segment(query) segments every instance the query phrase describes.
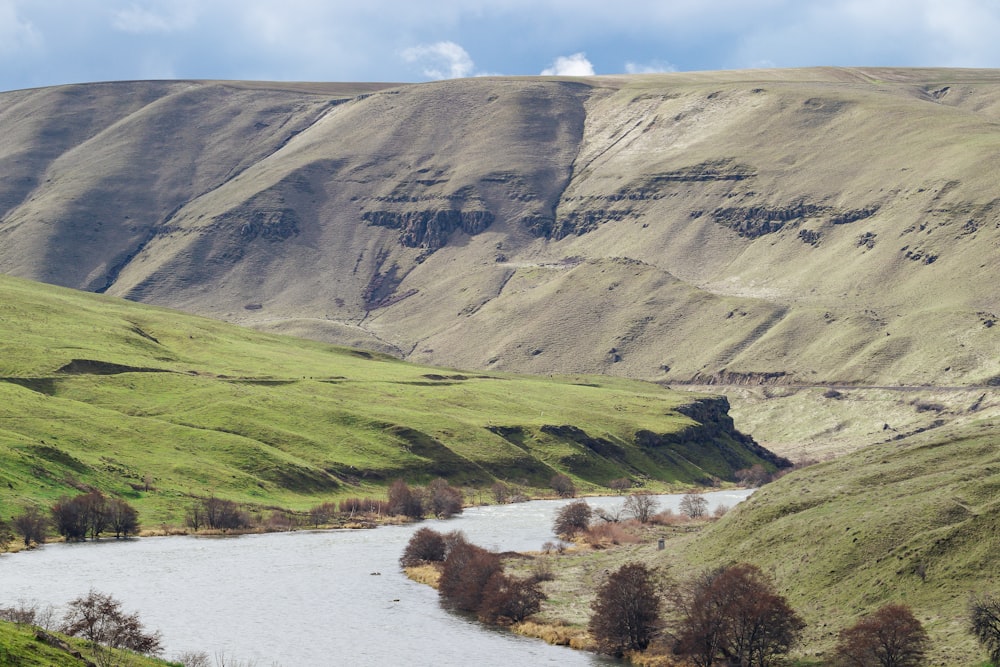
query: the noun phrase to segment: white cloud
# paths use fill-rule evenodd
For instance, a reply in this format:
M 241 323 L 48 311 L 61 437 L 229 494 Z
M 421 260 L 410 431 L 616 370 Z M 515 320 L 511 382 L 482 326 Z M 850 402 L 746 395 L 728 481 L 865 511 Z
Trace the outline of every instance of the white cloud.
M 115 11 L 112 15 L 112 25 L 116 29 L 124 32 L 138 34 L 161 33 L 169 33 L 189 28 L 195 24 L 197 16 L 196 6 L 189 1 L 165 3 L 161 11 L 156 11 L 133 3 L 126 9 Z
M 472 75 L 474 71 L 474 63 L 466 50 L 458 44 L 450 41 L 442 41 L 431 44 L 426 44 L 408 48 L 402 51 L 401 55 L 404 61 L 419 65 L 424 75 L 431 79 L 442 79 L 463 78 Z
M 551 66 L 542 71 L 540 75 L 547 76 L 593 76 L 595 73 L 593 66 L 582 51 L 568 56 L 561 56 L 556 59 Z
M 655 61 L 648 63 L 643 63 L 627 62 L 625 65 L 625 71 L 629 74 L 646 74 L 659 73 L 676 72 L 677 68 L 670 63 L 659 61 Z
M 0 0 L 0 53 L 14 53 L 24 48 L 33 49 L 38 48 L 42 42 L 41 35 L 30 21 L 21 18 L 14 2 Z

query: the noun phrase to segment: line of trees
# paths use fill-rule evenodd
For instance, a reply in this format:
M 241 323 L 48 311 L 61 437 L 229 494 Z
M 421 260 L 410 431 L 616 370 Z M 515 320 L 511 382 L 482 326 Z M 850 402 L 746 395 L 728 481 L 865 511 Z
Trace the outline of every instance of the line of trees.
M 116 497 L 107 497 L 95 490 L 75 497 L 63 496 L 52 506 L 51 511 L 56 530 L 61 536 L 71 540 L 85 540 L 89 534 L 91 539 L 96 539 L 104 532 L 114 533 L 116 538 L 128 537 L 137 533 L 139 529 L 138 512 L 125 501 Z

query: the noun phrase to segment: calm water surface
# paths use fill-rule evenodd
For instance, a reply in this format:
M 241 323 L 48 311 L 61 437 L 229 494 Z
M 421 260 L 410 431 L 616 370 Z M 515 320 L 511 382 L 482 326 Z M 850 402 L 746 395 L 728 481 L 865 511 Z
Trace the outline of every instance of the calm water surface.
M 138 611 L 147 628 L 161 630 L 167 659 L 189 650 L 255 662 L 260 667 L 323 667 L 329 665 L 613 665 L 597 656 L 486 628 L 466 617 L 441 610 L 435 590 L 406 579 L 397 561 L 412 533 L 422 525 L 441 531 L 460 530 L 474 543 L 497 550 L 534 550 L 555 539 L 550 529 L 556 512 L 570 500 L 472 508 L 452 520 L 366 530 L 302 532 L 243 536 L 232 538 L 173 537 L 74 544 L 51 544 L 32 552 L 0 555 L 0 605 L 26 600 L 59 606 L 93 588 L 121 600 L 127 611 Z M 711 509 L 720 504 L 731 506 L 748 497 L 748 491 L 706 493 Z M 618 508 L 623 498 L 587 498 L 593 507 Z M 661 509 L 678 507 L 681 496 L 659 496 Z

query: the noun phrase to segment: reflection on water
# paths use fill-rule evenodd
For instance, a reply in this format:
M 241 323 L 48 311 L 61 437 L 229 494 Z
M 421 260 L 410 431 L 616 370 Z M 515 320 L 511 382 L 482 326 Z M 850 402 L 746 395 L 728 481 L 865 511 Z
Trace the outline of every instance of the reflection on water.
M 93 588 L 120 599 L 127 611 L 137 611 L 148 628 L 161 630 L 167 659 L 185 651 L 205 651 L 211 656 L 222 654 L 266 666 L 300 667 L 336 665 L 594 665 L 608 662 L 592 655 L 503 632 L 488 630 L 466 617 L 441 610 L 434 589 L 409 581 L 399 570 L 398 559 L 416 525 L 347 531 L 315 531 L 220 538 L 173 537 L 91 543 L 48 545 L 37 551 L 0 556 L 0 605 L 23 599 L 61 605 Z M 449 521 L 426 521 L 421 524 L 441 531 L 462 530 L 471 542 L 496 550 L 532 550 L 555 538 L 550 529 L 556 512 L 569 500 L 473 508 Z M 707 493 L 711 506 L 737 504 L 750 492 Z M 621 497 L 586 499 L 592 506 L 616 509 L 623 501 Z M 681 496 L 660 496 L 661 508 L 677 508 Z

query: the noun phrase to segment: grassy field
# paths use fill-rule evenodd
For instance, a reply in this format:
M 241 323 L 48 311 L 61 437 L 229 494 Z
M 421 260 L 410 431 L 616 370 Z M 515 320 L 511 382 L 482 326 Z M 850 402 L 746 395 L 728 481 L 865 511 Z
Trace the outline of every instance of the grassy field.
M 539 492 L 557 471 L 569 474 L 581 490 L 598 491 L 614 478 L 632 477 L 658 488 L 678 488 L 714 477 L 722 478 L 759 460 L 724 423 L 702 426 L 678 411 L 706 398 L 627 380 L 590 377 L 524 377 L 495 373 L 465 373 L 406 364 L 387 356 L 250 331 L 211 320 L 11 278 L 0 278 L 0 496 L 6 515 L 27 502 L 47 503 L 90 485 L 133 501 L 147 526 L 178 521 L 193 497 L 214 494 L 259 506 L 303 510 L 321 501 L 356 495 L 383 495 L 385 485 L 399 476 L 419 485 L 441 475 L 457 485 L 483 488 L 500 479 Z M 639 433 L 655 436 L 640 445 Z M 143 489 L 148 476 L 155 490 Z
M 985 665 L 985 654 L 967 629 L 967 605 L 972 594 L 1000 594 L 1000 454 L 997 444 L 1000 423 L 988 422 L 922 433 L 798 470 L 765 487 L 716 522 L 647 527 L 634 531 L 642 540 L 605 548 L 536 556 L 536 561 L 512 560 L 513 571 L 527 577 L 543 559 L 557 578 L 542 585 L 549 596 L 537 621 L 545 624 L 567 625 L 569 634 L 584 632 L 590 615 L 590 603 L 608 572 L 634 560 L 657 566 L 664 583 L 679 582 L 713 567 L 740 562 L 752 562 L 774 577 L 778 589 L 808 624 L 792 656 L 801 664 L 828 664 L 838 631 L 886 603 L 908 604 L 930 635 L 929 664 L 955 666 Z M 658 551 L 656 541 L 664 537 L 667 549 Z

